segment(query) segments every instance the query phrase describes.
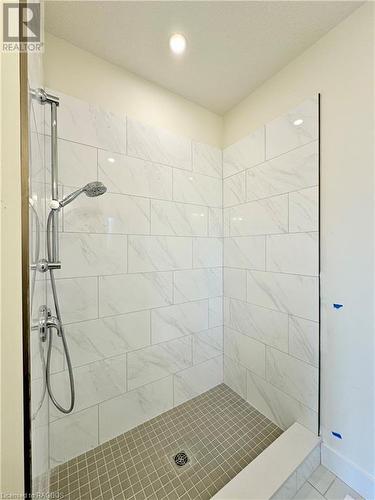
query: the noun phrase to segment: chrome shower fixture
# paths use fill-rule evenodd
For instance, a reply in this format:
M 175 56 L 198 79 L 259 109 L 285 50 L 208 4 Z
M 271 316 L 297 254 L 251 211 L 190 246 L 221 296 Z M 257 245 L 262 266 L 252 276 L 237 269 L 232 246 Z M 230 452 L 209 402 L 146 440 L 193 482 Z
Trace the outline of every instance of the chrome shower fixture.
M 59 206 L 55 208 L 59 209 L 64 207 L 76 199 L 80 194 L 85 193 L 89 197 L 96 197 L 104 194 L 107 190 L 106 186 L 100 182 L 95 181 L 85 185 L 85 186 L 71 193 L 58 202 Z M 54 208 L 56 207 L 51 207 Z
M 40 315 L 39 323 L 33 326 L 32 330 L 38 331 L 40 342 L 48 342 L 47 357 L 44 368 L 45 382 L 45 387 L 54 406 L 65 415 L 71 413 L 75 404 L 75 391 L 73 370 L 63 324 L 59 303 L 54 271 L 62 268 L 59 259 L 59 221 L 60 209 L 66 206 L 77 198 L 80 194 L 84 193 L 89 197 L 96 197 L 104 194 L 108 189 L 100 182 L 96 181 L 89 183 L 59 200 L 58 185 L 58 160 L 57 109 L 60 99 L 47 93 L 42 89 L 31 90 L 31 95 L 42 104 L 49 104 L 51 108 L 51 195 L 50 210 L 47 220 L 46 239 L 47 259 L 39 259 L 39 246 L 36 261 L 31 267 L 34 271 L 45 272 L 49 271 L 51 288 L 55 312 L 55 317 L 46 304 L 39 307 Z M 70 391 L 70 402 L 64 407 L 57 399 L 53 391 L 51 380 L 51 364 L 53 340 L 53 331 L 56 331 L 57 335 L 61 340 L 68 372 Z

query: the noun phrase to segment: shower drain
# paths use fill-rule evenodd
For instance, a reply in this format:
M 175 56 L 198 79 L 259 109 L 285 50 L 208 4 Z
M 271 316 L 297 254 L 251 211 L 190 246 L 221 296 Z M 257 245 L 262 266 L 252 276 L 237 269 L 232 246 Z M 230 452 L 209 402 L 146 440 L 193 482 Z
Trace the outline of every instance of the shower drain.
M 188 456 L 187 455 L 184 451 L 179 451 L 174 457 L 174 461 L 177 466 L 181 467 L 187 464 L 189 460 Z

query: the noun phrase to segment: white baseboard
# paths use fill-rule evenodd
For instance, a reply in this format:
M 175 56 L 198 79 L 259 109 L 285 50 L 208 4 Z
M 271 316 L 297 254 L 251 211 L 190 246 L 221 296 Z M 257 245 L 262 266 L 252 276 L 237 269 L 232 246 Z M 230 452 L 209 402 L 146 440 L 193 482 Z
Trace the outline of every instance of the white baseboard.
M 361 495 L 368 500 L 372 500 L 375 499 L 375 478 L 363 470 L 343 456 L 338 453 L 324 443 L 321 444 L 321 460 L 323 465 Z

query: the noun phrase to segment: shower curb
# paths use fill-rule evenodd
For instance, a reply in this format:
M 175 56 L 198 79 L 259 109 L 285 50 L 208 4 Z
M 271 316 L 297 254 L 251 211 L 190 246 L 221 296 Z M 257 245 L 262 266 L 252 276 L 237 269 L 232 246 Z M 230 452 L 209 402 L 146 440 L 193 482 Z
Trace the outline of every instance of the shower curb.
M 293 498 L 297 491 L 300 479 L 307 478 L 320 463 L 320 444 L 322 439 L 296 422 L 225 486 L 216 494 L 212 498 L 212 500 L 261 500 L 282 498 L 284 499 Z

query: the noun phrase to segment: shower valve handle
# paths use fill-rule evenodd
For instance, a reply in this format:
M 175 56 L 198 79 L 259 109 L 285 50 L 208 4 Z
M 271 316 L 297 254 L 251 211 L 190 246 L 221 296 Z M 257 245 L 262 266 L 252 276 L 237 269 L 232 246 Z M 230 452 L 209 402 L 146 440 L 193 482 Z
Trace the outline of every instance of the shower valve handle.
M 44 305 L 39 308 L 39 319 L 38 324 L 32 326 L 31 329 L 33 331 L 39 331 L 40 338 L 42 342 L 45 342 L 47 338 L 47 333 L 50 328 L 55 328 L 58 336 L 61 336 L 61 323 L 57 317 L 52 316 L 50 308 Z

